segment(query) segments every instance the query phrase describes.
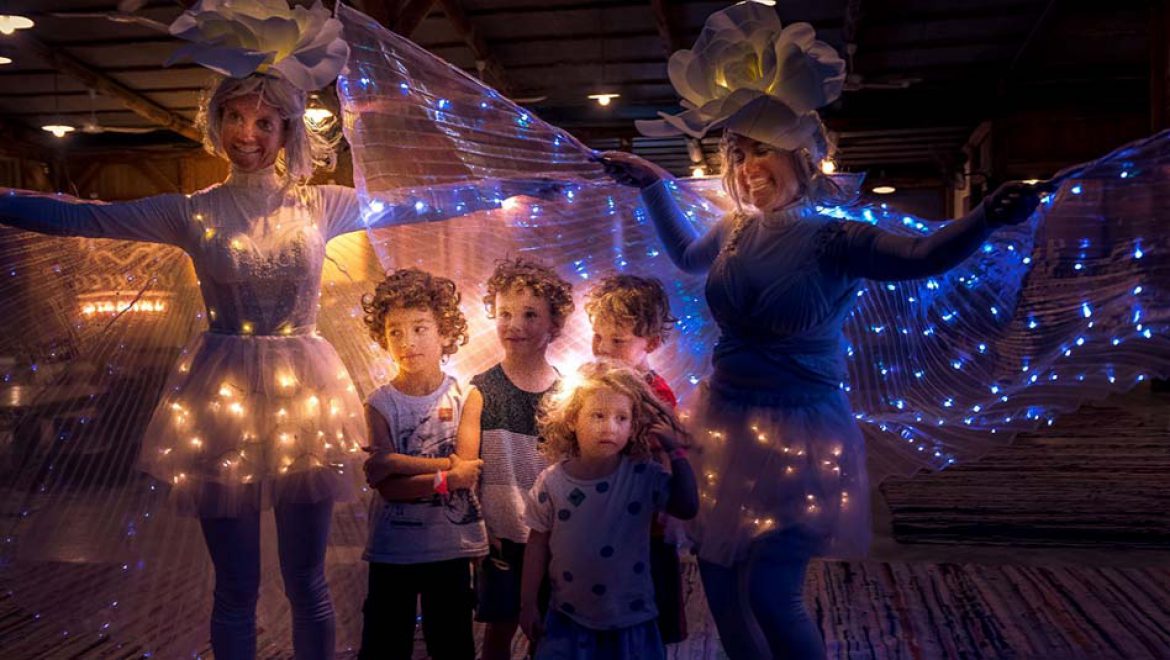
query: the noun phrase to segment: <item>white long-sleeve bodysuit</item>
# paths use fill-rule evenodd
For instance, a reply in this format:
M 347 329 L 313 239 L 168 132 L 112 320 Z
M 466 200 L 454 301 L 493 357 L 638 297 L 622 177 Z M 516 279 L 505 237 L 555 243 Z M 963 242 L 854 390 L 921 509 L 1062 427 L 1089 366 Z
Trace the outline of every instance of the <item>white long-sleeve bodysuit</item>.
M 181 510 L 203 516 L 231 516 L 251 507 L 267 507 L 278 501 L 306 502 L 347 499 L 361 482 L 353 467 L 363 459 L 364 427 L 361 404 L 350 377 L 333 347 L 315 333 L 325 243 L 338 235 L 376 225 L 432 220 L 499 205 L 475 188 L 448 188 L 364 214 L 354 190 L 346 187 L 288 185 L 270 169 L 257 173 L 233 172 L 226 182 L 192 195 L 167 194 L 119 204 L 82 203 L 59 197 L 12 192 L 0 196 L 0 222 L 44 234 L 132 240 L 175 245 L 192 258 L 204 300 L 209 327 L 182 353 L 145 434 L 138 466 L 170 485 Z

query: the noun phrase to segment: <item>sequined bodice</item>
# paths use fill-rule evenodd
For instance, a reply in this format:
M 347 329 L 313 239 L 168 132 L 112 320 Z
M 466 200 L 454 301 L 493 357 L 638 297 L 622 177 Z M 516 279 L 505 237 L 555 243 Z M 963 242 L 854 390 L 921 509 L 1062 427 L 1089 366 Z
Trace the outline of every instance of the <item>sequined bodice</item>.
M 209 324 L 213 332 L 265 335 L 302 334 L 312 331 L 315 322 L 326 239 L 318 223 L 321 213 L 319 198 L 310 187 L 284 186 L 270 173 L 243 175 L 235 173 L 224 184 L 191 197 L 193 219 L 200 234 L 189 248 L 207 308 Z

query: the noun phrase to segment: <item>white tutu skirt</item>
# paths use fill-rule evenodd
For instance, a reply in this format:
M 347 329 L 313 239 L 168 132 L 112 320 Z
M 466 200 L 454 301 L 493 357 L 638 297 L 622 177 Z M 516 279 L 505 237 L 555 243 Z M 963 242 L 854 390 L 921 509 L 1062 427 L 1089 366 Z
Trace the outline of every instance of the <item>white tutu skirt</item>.
M 268 508 L 281 503 L 310 503 L 324 500 L 345 501 L 354 498 L 361 483 L 360 463 L 364 460 L 365 426 L 362 406 L 348 372 L 330 343 L 317 336 L 256 336 L 204 333 L 184 350 L 146 432 L 138 465 L 142 470 L 171 486 L 171 497 L 181 513 L 206 517 L 233 517 L 245 511 Z
M 694 435 L 694 446 L 690 454 L 700 491 L 700 512 L 689 528 L 701 559 L 727 566 L 746 559 L 754 541 L 783 537 L 794 551 L 810 556 L 855 557 L 866 554 L 872 533 L 864 439 L 854 421 L 844 394 L 834 389 L 800 391 L 784 395 L 756 393 L 728 394 L 705 383 L 696 391 L 694 402 L 684 416 Z

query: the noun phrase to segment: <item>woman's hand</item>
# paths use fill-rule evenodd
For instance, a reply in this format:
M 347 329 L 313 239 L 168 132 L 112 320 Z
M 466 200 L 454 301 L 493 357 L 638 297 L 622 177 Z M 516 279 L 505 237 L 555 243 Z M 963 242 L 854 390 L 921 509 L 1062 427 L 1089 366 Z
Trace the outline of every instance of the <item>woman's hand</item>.
M 988 223 L 992 226 L 1017 225 L 1027 220 L 1039 205 L 1041 190 L 1035 185 L 1018 181 L 1012 181 L 1003 184 L 993 192 L 982 202 Z
M 617 151 L 603 153 L 599 160 L 608 175 L 620 184 L 640 188 L 645 188 L 661 180 L 673 178 L 666 170 L 640 157 L 630 153 Z

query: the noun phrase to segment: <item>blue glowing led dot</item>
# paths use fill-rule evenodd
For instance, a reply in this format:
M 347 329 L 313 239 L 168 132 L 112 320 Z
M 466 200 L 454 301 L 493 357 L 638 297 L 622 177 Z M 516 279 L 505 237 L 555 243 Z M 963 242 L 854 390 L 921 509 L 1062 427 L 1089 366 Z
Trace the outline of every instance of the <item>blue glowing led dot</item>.
M 438 108 L 442 110 L 450 109 L 451 103 L 448 99 L 440 99 L 437 103 Z
M 1032 263 L 1032 258 L 1030 257 L 1024 257 L 1022 261 L 1024 265 L 1028 265 Z
M 1140 246 L 1140 245 L 1136 246 L 1133 254 L 1135 259 L 1142 259 L 1144 256 L 1144 252 Z
M 1143 287 L 1139 285 L 1140 286 L 1136 286 L 1133 290 L 1133 294 L 1136 295 L 1141 294 L 1143 290 Z
M 1078 195 L 1082 193 L 1082 188 L 1080 185 L 1076 185 L 1072 187 L 1071 192 L 1076 195 Z

